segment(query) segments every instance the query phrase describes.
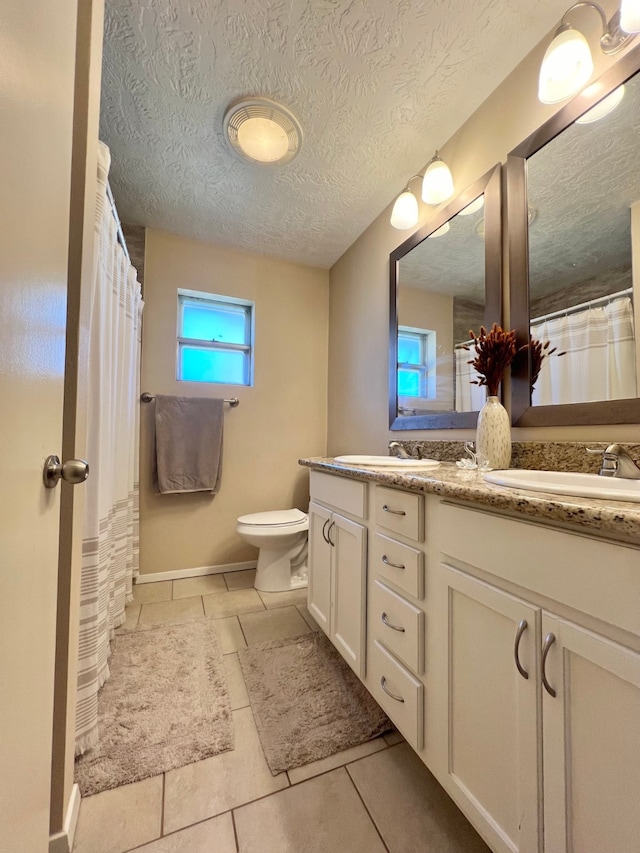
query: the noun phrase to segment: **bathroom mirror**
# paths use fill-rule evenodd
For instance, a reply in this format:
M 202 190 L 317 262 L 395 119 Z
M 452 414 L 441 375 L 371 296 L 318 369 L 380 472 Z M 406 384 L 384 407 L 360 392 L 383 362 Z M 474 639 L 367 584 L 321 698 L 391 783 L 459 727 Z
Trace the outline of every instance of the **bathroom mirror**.
M 640 342 L 637 335 L 640 277 L 640 49 L 634 49 L 509 155 L 507 169 L 512 327 L 516 328 L 518 343 L 547 347 L 538 372 L 534 349 L 530 349 L 514 363 L 512 383 L 512 421 L 519 426 L 639 422 Z
M 390 255 L 390 335 L 389 406 L 390 428 L 396 430 L 475 427 L 478 412 L 485 400 L 485 389 L 471 383 L 473 375 L 469 360 L 473 354 L 463 348 L 468 342 L 470 330 L 500 322 L 501 290 L 501 208 L 500 165 L 497 165 L 439 212 L 431 223 L 414 234 Z

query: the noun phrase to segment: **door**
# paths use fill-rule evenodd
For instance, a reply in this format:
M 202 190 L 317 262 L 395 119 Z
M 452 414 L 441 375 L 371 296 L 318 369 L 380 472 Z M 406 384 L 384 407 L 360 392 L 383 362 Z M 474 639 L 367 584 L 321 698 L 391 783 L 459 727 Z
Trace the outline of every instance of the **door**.
M 331 639 L 338 650 L 358 676 L 364 677 L 365 576 L 366 570 L 366 527 L 334 513 L 333 522 L 327 534 L 333 547 L 333 563 Z
M 0 283 L 0 429 L 3 468 L 0 495 L 0 848 L 5 853 L 44 853 L 48 849 L 50 797 L 59 530 L 60 488 L 45 490 L 43 483 L 43 464 L 48 454 L 61 454 L 69 228 L 69 217 L 77 3 L 73 0 L 24 2 L 3 0 L 0 33 L 0 126 L 1 246 Z
M 309 505 L 309 567 L 308 590 L 308 609 L 326 635 L 330 635 L 331 579 L 331 571 L 332 549 L 326 535 L 326 529 L 329 525 L 332 513 L 324 507 L 311 501 Z
M 543 689 L 545 849 L 554 853 L 592 853 L 597 850 L 612 853 L 633 853 L 640 850 L 640 661 L 640 655 L 576 625 L 543 613 L 542 628 L 547 653 L 543 671 L 554 696 Z
M 447 766 L 442 774 L 452 797 L 484 824 L 495 851 L 518 851 L 532 853 L 540 849 L 539 836 L 538 780 L 539 776 L 538 686 L 535 637 L 539 631 L 539 611 L 520 599 L 462 572 L 441 564 L 438 568 L 438 608 L 446 614 L 447 626 L 440 631 L 447 639 L 447 695 L 443 697 L 448 721 L 448 743 Z

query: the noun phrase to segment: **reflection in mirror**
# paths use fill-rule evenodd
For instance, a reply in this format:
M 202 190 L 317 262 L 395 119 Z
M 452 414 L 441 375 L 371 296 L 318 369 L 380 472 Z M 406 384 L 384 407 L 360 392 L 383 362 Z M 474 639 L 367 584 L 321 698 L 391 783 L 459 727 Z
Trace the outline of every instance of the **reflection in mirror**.
M 528 159 L 527 177 L 530 212 L 529 245 L 530 332 L 532 339 L 550 343 L 557 353 L 543 360 L 541 371 L 532 393 L 532 405 L 579 403 L 637 397 L 633 310 L 632 250 L 638 254 L 638 270 L 640 263 L 640 81 L 637 75 L 624 86 L 622 98 L 611 112 L 589 123 L 575 123 Z M 634 224 L 637 236 L 632 247 Z
M 521 426 L 560 424 L 635 422 L 639 416 L 640 345 L 634 332 L 639 320 L 637 290 L 640 285 L 640 108 L 640 52 L 636 48 L 508 156 L 508 182 L 512 323 L 518 330 L 518 345 L 531 341 L 547 347 L 537 378 L 535 358 L 514 367 L 512 422 Z
M 500 173 L 498 166 L 445 209 L 430 228 L 417 233 L 391 255 L 390 404 L 391 429 L 418 429 L 457 426 L 472 426 L 485 399 L 485 389 L 471 384 L 474 374 L 469 362 L 474 353 L 462 348 L 469 343 L 469 330 L 499 319 L 500 287 Z M 487 242 L 491 244 L 491 259 L 488 263 Z
M 468 342 L 470 328 L 477 329 L 484 321 L 485 308 L 484 233 L 484 194 L 425 239 L 400 260 L 397 285 L 398 325 L 398 416 L 417 415 L 443 411 L 461 412 L 478 411 L 484 402 L 484 389 L 470 383 L 471 378 L 469 360 L 474 355 L 461 347 Z

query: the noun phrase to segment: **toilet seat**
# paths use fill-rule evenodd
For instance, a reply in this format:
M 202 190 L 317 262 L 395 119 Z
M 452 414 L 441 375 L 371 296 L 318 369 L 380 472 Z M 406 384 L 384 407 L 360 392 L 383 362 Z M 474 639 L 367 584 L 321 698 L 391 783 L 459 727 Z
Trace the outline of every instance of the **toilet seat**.
M 264 528 L 291 528 L 303 524 L 308 521 L 308 516 L 304 513 L 297 509 L 291 509 L 289 510 L 279 510 L 255 513 L 242 516 L 237 519 L 238 524 Z

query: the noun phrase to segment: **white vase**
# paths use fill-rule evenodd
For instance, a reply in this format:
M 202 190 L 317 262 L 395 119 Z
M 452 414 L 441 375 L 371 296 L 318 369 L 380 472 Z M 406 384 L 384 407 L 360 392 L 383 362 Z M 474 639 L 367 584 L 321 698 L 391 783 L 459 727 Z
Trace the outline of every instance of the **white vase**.
M 492 469 L 501 469 L 509 467 L 511 459 L 511 431 L 509 415 L 497 396 L 489 396 L 479 413 L 478 417 L 476 435 L 476 453 L 483 455 Z

